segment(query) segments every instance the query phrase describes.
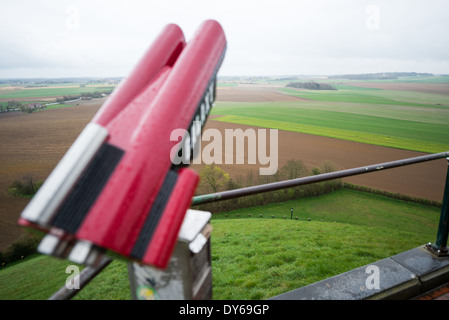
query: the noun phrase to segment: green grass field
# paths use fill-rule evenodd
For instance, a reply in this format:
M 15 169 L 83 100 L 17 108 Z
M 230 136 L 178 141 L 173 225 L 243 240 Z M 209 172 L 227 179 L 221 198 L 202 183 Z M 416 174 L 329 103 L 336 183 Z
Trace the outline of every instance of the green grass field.
M 216 120 L 221 121 L 311 134 L 377 145 L 431 153 L 449 151 L 449 96 L 435 94 L 404 91 L 383 90 L 340 85 L 340 89 L 328 91 L 297 90 L 288 88 L 280 89 L 286 94 L 298 96 L 308 99 L 307 101 L 289 102 L 217 102 L 211 113 L 224 116 Z
M 371 88 L 365 88 L 348 85 L 336 85 L 337 90 L 297 90 L 289 88 L 283 88 L 280 90 L 288 94 L 318 101 L 342 102 L 351 103 L 370 104 L 379 105 L 390 105 L 405 106 L 425 108 L 440 108 L 449 109 L 449 96 L 437 94 L 410 91 L 392 90 L 386 90 Z
M 301 199 L 259 207 L 254 207 L 213 215 L 211 222 L 213 228 L 212 237 L 213 298 L 217 300 L 230 300 L 264 299 L 365 265 L 435 240 L 440 209 L 348 189 L 342 189 L 333 193 L 315 198 Z M 40 255 L 36 255 L 0 270 L 0 300 L 15 299 L 46 299 L 63 286 L 69 274 L 64 271 L 71 262 Z M 116 260 L 73 298 L 89 300 L 113 299 L 122 300 L 130 299 L 130 291 L 125 261 Z M 294 208 L 293 219 L 290 219 L 290 210 Z
M 46 106 L 46 109 L 55 109 L 69 107 L 74 106 L 74 104 L 57 104 L 53 105 L 50 105 Z

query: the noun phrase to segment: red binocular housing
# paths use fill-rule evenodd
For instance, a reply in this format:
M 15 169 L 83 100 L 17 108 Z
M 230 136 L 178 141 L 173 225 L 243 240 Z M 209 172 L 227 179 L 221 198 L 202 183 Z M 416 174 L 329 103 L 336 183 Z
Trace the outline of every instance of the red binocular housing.
M 215 20 L 207 20 L 200 27 L 190 41 L 186 42 L 182 31 L 177 25 L 171 24 L 165 27 L 127 78 L 120 83 L 79 136 L 21 214 L 18 224 L 45 232 L 38 249 L 42 253 L 64 258 L 87 265 L 95 265 L 105 252 L 115 253 L 129 259 L 164 269 L 170 260 L 185 214 L 190 205 L 199 180 L 198 174 L 182 163 L 176 164 L 172 161 L 173 150 L 180 143 L 169 140 L 173 129 L 185 129 L 189 134 L 182 141 L 184 157 L 193 157 L 193 152 L 215 98 L 216 77 L 226 51 L 226 40 L 222 27 Z

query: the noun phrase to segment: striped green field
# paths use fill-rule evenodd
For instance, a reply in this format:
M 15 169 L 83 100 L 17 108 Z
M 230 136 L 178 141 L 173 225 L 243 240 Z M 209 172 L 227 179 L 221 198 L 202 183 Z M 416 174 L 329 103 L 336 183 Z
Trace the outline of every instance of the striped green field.
M 212 110 L 212 114 L 224 116 L 217 119 L 221 121 L 304 133 L 384 146 L 430 153 L 441 152 L 449 150 L 449 96 L 445 95 L 404 91 L 385 90 L 355 87 L 348 85 L 340 85 L 340 89 L 328 91 L 299 90 L 288 88 L 280 89 L 286 94 L 298 96 L 309 100 L 293 102 L 216 102 L 216 106 Z
M 64 96 L 75 95 L 80 95 L 83 93 L 99 91 L 99 92 L 104 91 L 112 90 L 116 87 L 110 86 L 91 86 L 81 87 L 77 86 L 75 87 L 71 87 L 57 88 L 53 87 L 37 88 L 22 88 L 9 91 L 2 93 L 0 90 L 0 99 L 11 99 L 30 98 L 37 97 L 35 98 L 52 97 Z

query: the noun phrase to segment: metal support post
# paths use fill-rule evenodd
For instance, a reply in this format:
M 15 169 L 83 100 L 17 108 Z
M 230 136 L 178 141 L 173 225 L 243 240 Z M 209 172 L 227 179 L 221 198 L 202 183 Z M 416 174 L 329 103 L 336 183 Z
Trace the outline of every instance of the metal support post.
M 433 253 L 439 257 L 449 257 L 449 251 L 447 245 L 449 229 L 449 158 L 447 158 L 448 164 L 448 168 L 447 172 L 444 192 L 438 229 L 436 242 L 433 244 L 430 243 L 425 246 L 429 249 Z
M 212 297 L 212 277 L 211 262 L 210 239 L 212 228 L 209 222 L 212 214 L 209 212 L 188 209 L 179 234 L 177 243 L 168 266 L 165 270 L 146 265 L 142 265 L 136 262 L 128 263 L 128 274 L 130 283 L 131 297 L 134 300 L 210 300 Z

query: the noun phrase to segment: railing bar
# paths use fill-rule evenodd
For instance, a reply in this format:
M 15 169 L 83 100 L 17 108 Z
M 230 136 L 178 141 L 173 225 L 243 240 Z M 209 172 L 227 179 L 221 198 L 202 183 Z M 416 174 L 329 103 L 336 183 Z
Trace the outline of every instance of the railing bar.
M 444 251 L 445 255 L 449 255 L 449 249 L 447 246 L 449 230 L 449 157 L 447 165 L 448 164 L 446 176 L 445 185 L 441 210 L 438 230 L 437 233 L 437 238 L 434 246 L 436 250 Z
M 432 154 L 410 158 L 377 164 L 322 174 L 283 181 L 254 186 L 220 192 L 205 195 L 197 196 L 192 199 L 192 205 L 196 205 L 220 201 L 266 192 L 303 185 L 330 180 L 378 171 L 428 161 L 440 159 L 445 157 L 449 157 L 449 151 Z
M 80 280 L 80 289 L 70 289 L 65 286 L 61 287 L 56 293 L 51 296 L 48 300 L 68 300 L 75 296 L 78 292 L 82 289 L 94 278 L 107 266 L 109 265 L 112 259 L 104 255 L 98 266 L 94 267 L 90 266 L 85 267 L 79 274 Z

